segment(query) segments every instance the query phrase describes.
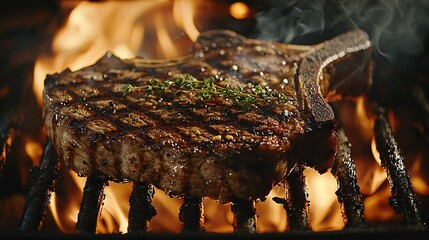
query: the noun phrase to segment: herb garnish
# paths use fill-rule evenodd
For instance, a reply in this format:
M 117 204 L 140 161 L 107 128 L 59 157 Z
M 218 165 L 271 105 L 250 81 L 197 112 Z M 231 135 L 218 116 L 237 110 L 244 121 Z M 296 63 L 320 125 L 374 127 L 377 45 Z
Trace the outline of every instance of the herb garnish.
M 126 84 L 122 86 L 121 89 L 123 91 L 123 95 L 125 95 L 134 91 L 135 91 L 135 87 L 134 87 L 130 84 Z
M 181 75 L 172 81 L 170 79 L 163 81 L 156 79 L 149 79 L 148 84 L 142 87 L 144 91 L 149 94 L 161 94 L 171 92 L 171 88 L 175 88 L 184 91 L 190 91 L 195 93 L 200 100 L 208 100 L 214 97 L 223 97 L 232 100 L 233 103 L 245 109 L 261 100 L 265 100 L 266 102 L 275 101 L 281 103 L 285 103 L 290 99 L 284 94 L 268 87 L 263 87 L 260 85 L 249 84 L 244 87 L 238 86 L 234 87 L 228 86 L 224 87 L 216 85 L 214 77 L 208 77 L 203 80 L 199 80 L 189 74 Z M 124 95 L 134 91 L 138 87 L 134 87 L 129 84 L 127 84 L 121 87 Z

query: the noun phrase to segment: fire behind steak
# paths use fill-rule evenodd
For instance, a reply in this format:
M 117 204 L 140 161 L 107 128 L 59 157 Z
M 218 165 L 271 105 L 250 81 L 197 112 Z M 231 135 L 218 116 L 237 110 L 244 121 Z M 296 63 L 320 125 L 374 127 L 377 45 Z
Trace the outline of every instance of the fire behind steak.
M 355 30 L 318 45 L 310 46 L 299 46 L 247 39 L 229 31 L 214 31 L 203 33 L 194 44 L 192 53 L 181 58 L 162 60 L 132 59 L 124 60 L 108 53 L 93 65 L 74 72 L 69 70 L 46 76 L 44 92 L 44 117 L 49 138 L 53 143 L 62 163 L 83 176 L 100 172 L 115 181 L 131 180 L 150 183 L 171 195 L 206 196 L 224 203 L 237 199 L 263 199 L 274 185 L 278 184 L 297 163 L 312 167 L 323 173 L 330 167 L 337 147 L 334 117 L 331 109 L 324 98 L 346 93 L 358 94 L 368 87 L 370 80 L 369 42 L 365 33 L 360 30 Z M 204 85 L 201 89 L 177 84 L 178 79 L 202 82 L 209 79 L 215 92 L 210 97 L 204 96 Z M 226 95 L 226 90 L 236 91 L 244 96 L 239 99 Z M 246 96 L 254 97 L 250 103 L 243 102 Z M 350 72 L 360 72 L 351 76 Z

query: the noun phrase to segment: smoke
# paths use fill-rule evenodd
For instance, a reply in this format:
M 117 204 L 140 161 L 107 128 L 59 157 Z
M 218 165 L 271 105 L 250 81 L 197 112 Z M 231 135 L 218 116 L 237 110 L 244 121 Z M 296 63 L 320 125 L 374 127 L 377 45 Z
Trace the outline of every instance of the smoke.
M 298 37 L 310 34 L 319 33 L 323 31 L 325 27 L 324 8 L 324 1 L 316 1 L 304 5 L 302 1 L 296 0 L 298 1 L 272 1 L 273 7 L 267 11 L 261 12 L 256 15 L 257 25 L 256 23 L 257 38 L 289 43 L 294 41 Z
M 429 1 L 422 0 L 327 0 L 297 1 L 270 1 L 271 8 L 256 15 L 256 27 L 252 37 L 262 39 L 269 39 L 282 42 L 302 44 L 316 43 L 325 39 L 330 38 L 342 32 L 358 27 L 366 31 L 369 35 L 375 53 L 395 62 L 400 61 L 404 57 L 416 56 L 424 51 L 429 31 Z

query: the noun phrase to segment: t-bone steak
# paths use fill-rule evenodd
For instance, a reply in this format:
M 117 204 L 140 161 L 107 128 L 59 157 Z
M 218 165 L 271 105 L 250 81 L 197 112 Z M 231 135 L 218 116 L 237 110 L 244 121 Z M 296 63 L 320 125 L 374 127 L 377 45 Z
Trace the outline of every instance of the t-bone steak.
M 230 31 L 216 30 L 202 33 L 192 46 L 190 54 L 172 59 L 121 59 L 109 52 L 93 65 L 74 72 L 67 70 L 47 76 L 45 81 L 43 114 L 48 136 L 54 147 L 62 164 L 82 176 L 101 174 L 113 181 L 136 181 L 149 183 L 171 195 L 209 197 L 224 203 L 240 199 L 263 199 L 275 185 L 281 182 L 294 166 L 301 164 L 324 173 L 330 167 L 337 149 L 337 136 L 335 132 L 335 116 L 328 102 L 349 95 L 363 94 L 371 84 L 370 42 L 366 33 L 358 28 L 316 45 L 296 45 L 249 39 Z

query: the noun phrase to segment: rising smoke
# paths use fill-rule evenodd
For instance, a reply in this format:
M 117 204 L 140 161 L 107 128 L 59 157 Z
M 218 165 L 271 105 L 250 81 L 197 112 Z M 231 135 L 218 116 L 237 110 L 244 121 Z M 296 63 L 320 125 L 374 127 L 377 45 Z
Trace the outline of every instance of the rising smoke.
M 332 37 L 342 32 L 358 27 L 363 29 L 369 34 L 375 54 L 386 58 L 393 62 L 397 62 L 404 58 L 416 56 L 424 51 L 429 31 L 429 1 L 425 0 L 342 0 L 284 1 L 270 1 L 271 8 L 256 15 L 257 22 L 253 37 L 263 39 L 269 39 L 282 42 L 302 44 L 316 43 L 321 40 Z

